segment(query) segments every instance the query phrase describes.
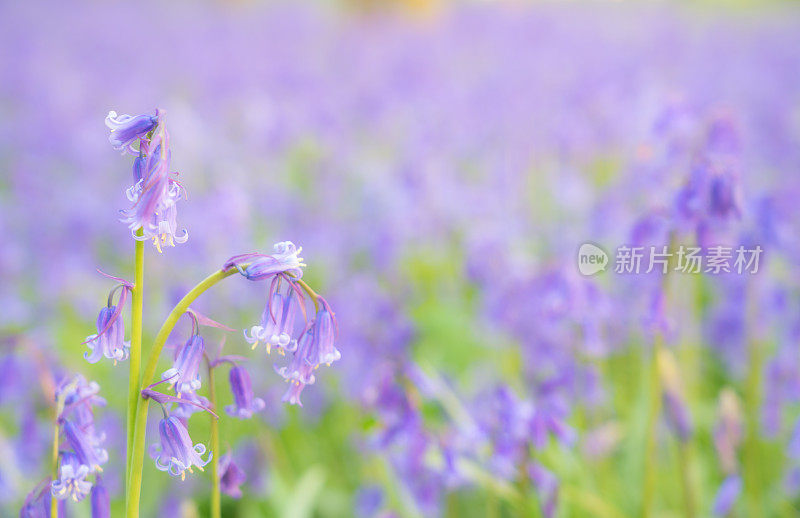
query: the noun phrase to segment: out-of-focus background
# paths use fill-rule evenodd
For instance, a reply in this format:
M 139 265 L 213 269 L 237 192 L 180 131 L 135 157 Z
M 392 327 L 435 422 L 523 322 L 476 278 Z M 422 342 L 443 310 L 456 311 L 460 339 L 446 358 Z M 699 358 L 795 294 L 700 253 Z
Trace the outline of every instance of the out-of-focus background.
M 126 364 L 86 363 L 83 344 L 113 283 L 95 270 L 131 279 L 134 242 L 119 217 L 131 179 L 130 160 L 111 149 L 103 121 L 109 110 L 135 115 L 165 109 L 172 142 L 172 164 L 189 196 L 178 204 L 178 221 L 190 240 L 160 253 L 146 246 L 145 349 L 170 307 L 193 285 L 236 253 L 271 250 L 272 243 L 288 239 L 303 247 L 307 279 L 326 295 L 338 317 L 340 359 L 303 392 L 303 408 L 280 402 L 285 385 L 262 350 L 252 351 L 239 332 L 259 322 L 265 286 L 233 279 L 205 294 L 195 307 L 238 332 L 207 331 L 209 344 L 225 339 L 227 353 L 247 356 L 256 392 L 267 406 L 253 420 L 221 420 L 222 445 L 248 474 L 241 499 L 223 497 L 223 516 L 359 517 L 498 516 L 638 516 L 646 498 L 657 516 L 688 516 L 687 500 L 698 516 L 797 516 L 800 487 L 800 353 L 800 260 L 800 10 L 794 4 L 574 3 L 146 2 L 5 3 L 0 14 L 0 515 L 15 516 L 27 493 L 47 474 L 52 423 L 42 377 L 78 372 L 99 383 L 108 405 L 97 412 L 111 457 L 105 471 L 114 516 L 122 515 Z M 665 245 L 762 247 L 758 273 L 639 275 L 614 272 L 619 246 Z M 208 513 L 209 477 L 199 471 L 183 482 L 159 471 L 146 459 L 142 511 L 145 516 L 204 516 Z M 596 244 L 610 255 L 607 271 L 583 277 L 577 251 L 584 242 Z M 196 414 L 188 421 L 194 441 L 207 442 L 208 418 Z M 653 368 L 654 342 L 677 367 Z M 68 516 L 89 516 L 87 501 L 68 504 Z M 225 405 L 231 402 L 224 375 L 218 384 Z

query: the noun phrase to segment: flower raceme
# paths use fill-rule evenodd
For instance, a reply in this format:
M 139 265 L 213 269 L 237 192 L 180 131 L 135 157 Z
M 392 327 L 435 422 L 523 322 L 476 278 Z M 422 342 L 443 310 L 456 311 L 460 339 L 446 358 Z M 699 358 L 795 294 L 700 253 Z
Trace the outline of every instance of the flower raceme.
M 127 115 L 118 115 L 112 110 L 106 118 L 106 125 L 112 131 L 109 139 L 115 149 L 136 155 L 133 165 L 134 184 L 127 190 L 127 196 L 134 206 L 124 211 L 122 221 L 128 225 L 135 239 L 152 240 L 157 249 L 161 251 L 162 246 L 173 246 L 177 243 L 184 243 L 189 237 L 185 229 L 178 230 L 176 203 L 185 196 L 184 188 L 179 184 L 170 170 L 171 151 L 169 145 L 169 134 L 166 129 L 164 111 L 157 108 L 154 116 L 146 115 L 133 116 Z M 142 229 L 142 236 L 135 235 L 138 229 Z
M 94 425 L 93 405 L 102 405 L 106 402 L 98 396 L 99 386 L 95 383 L 89 383 L 81 374 L 61 384 L 55 393 L 58 412 L 57 422 L 64 446 L 59 456 L 60 464 L 58 471 L 58 479 L 51 482 L 51 495 L 61 500 L 69 498 L 75 501 L 83 500 L 92 489 L 92 483 L 85 479 L 102 471 L 102 465 L 108 461 L 108 453 L 102 446 L 105 434 L 98 434 Z

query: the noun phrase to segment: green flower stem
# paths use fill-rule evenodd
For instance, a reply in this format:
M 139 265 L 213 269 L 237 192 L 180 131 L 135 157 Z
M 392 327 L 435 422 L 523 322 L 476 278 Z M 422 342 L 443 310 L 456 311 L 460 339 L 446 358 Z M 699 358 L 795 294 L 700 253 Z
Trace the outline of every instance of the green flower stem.
M 218 282 L 238 272 L 237 268 L 230 268 L 226 270 L 219 270 L 206 278 L 189 291 L 172 310 L 157 334 L 142 377 L 139 392 L 152 383 L 157 367 L 159 358 L 168 337 L 179 319 L 195 299 Z M 147 421 L 147 407 L 148 401 L 137 394 L 137 403 L 129 478 L 130 482 L 127 489 L 126 505 L 128 518 L 138 518 L 144 457 L 145 437 Z
M 220 455 L 219 420 L 209 413 L 210 423 L 210 442 L 212 454 L 211 463 L 211 476 L 212 480 L 211 503 L 211 518 L 221 518 L 221 501 L 220 484 L 219 461 Z M 209 397 L 211 408 L 217 411 L 217 403 L 214 371 L 214 367 L 209 364 L 208 367 L 209 392 Z
M 760 468 L 763 458 L 760 451 L 759 428 L 759 411 L 761 400 L 762 374 L 763 364 L 762 343 L 757 339 L 752 339 L 749 348 L 749 366 L 747 375 L 745 399 L 745 409 L 746 431 L 744 446 L 744 487 L 748 509 L 748 516 L 755 518 L 764 515 L 760 479 Z
M 141 384 L 140 375 L 142 336 L 143 294 L 144 270 L 144 241 L 137 239 L 135 243 L 135 254 L 134 285 L 132 291 L 131 316 L 131 342 L 129 362 L 129 382 L 128 397 L 126 458 L 126 488 L 129 481 L 129 473 L 130 467 L 139 389 Z M 144 231 L 140 228 L 136 233 L 136 237 L 141 237 Z
M 679 450 L 679 462 L 681 481 L 684 497 L 684 506 L 686 518 L 696 518 L 696 510 L 694 490 L 691 477 L 691 450 L 689 441 L 681 441 L 678 446 Z
M 657 360 L 663 339 L 660 333 L 656 333 L 650 360 L 649 374 L 650 380 L 648 409 L 645 433 L 643 490 L 642 518 L 650 518 L 652 510 L 652 504 L 655 488 L 655 473 L 656 439 L 656 427 L 661 410 L 661 383 Z

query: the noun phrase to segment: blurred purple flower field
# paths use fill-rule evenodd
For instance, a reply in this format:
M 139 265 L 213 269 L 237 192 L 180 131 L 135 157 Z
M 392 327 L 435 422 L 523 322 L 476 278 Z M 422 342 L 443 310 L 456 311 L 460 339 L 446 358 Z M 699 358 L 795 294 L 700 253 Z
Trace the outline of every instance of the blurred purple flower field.
M 115 286 L 103 273 L 131 281 L 134 276 L 134 231 L 142 225 L 164 250 L 145 244 L 144 352 L 155 343 L 163 317 L 193 285 L 221 267 L 247 277 L 209 289 L 166 341 L 154 388 L 145 444 L 159 446 L 145 461 L 140 512 L 145 516 L 205 516 L 214 511 L 210 470 L 198 470 L 217 456 L 223 516 L 363 517 L 494 516 L 590 517 L 797 516 L 800 512 L 800 12 L 792 3 L 715 9 L 668 4 L 459 4 L 427 8 L 231 3 L 79 3 L 72 5 L 11 3 L 0 6 L 0 396 L 0 516 L 37 516 L 41 502 L 70 494 L 58 516 L 88 516 L 110 499 L 110 516 L 125 516 L 126 414 L 131 314 L 115 321 L 113 300 L 123 307 L 131 285 Z M 122 213 L 149 187 L 129 171 L 135 156 L 173 190 L 161 222 L 151 227 L 141 210 Z M 122 159 L 103 121 L 110 111 L 147 116 L 136 121 L 140 146 Z M 67 473 L 51 487 L 40 484 L 52 471 L 53 412 L 78 412 L 74 434 L 61 421 Z M 102 438 L 108 459 L 93 449 L 103 479 L 88 485 L 79 446 Z M 200 359 L 216 353 L 231 373 L 199 381 Z M 587 275 L 582 263 L 584 244 L 607 261 Z M 299 307 L 304 292 L 317 315 Z M 212 406 L 220 421 L 199 417 Z

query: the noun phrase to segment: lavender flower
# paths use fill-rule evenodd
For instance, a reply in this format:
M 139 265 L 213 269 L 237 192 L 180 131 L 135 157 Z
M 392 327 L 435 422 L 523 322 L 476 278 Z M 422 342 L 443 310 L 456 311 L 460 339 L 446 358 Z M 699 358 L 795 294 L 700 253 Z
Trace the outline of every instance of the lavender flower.
M 255 413 L 261 410 L 265 407 L 264 401 L 260 398 L 254 397 L 252 389 L 252 383 L 249 374 L 245 368 L 235 364 L 230 370 L 229 375 L 230 384 L 235 404 L 226 407 L 226 411 L 229 415 L 243 419 L 248 419 Z
M 59 473 L 59 479 L 52 482 L 51 491 L 53 496 L 61 500 L 72 498 L 75 502 L 80 501 L 87 496 L 92 488 L 92 483 L 85 479 L 90 473 L 90 468 L 85 464 L 80 463 L 76 454 L 71 452 L 64 452 L 61 456 L 61 463 Z
M 19 514 L 20 518 L 50 518 L 51 514 L 51 493 L 50 489 L 52 481 L 48 478 L 40 483 L 27 495 Z M 63 502 L 59 502 L 59 515 L 62 516 L 64 508 Z
M 183 243 L 189 238 L 185 229 L 179 232 L 176 219 L 177 213 L 176 204 L 184 195 L 184 189 L 171 175 L 169 168 L 171 153 L 169 146 L 169 136 L 165 124 L 165 112 L 157 108 L 155 117 L 143 115 L 136 117 L 124 115 L 119 117 L 113 112 L 109 113 L 105 123 L 113 130 L 110 139 L 115 148 L 138 154 L 133 166 L 134 183 L 127 191 L 128 199 L 135 204 L 131 208 L 124 211 L 122 221 L 127 224 L 136 239 L 151 240 L 160 253 L 162 246 L 173 246 L 177 243 Z M 136 236 L 137 229 L 142 229 L 142 236 Z M 138 139 L 138 148 L 133 145 Z
M 307 326 L 299 340 L 297 349 L 289 366 L 278 368 L 278 373 L 291 385 L 283 397 L 283 401 L 295 404 L 302 405 L 299 396 L 305 386 L 314 383 L 315 377 L 312 372 L 322 364 L 329 365 L 342 357 L 335 345 L 335 320 L 328 304 L 323 298 L 319 297 L 318 301 L 320 308 L 315 317 Z
M 740 475 L 732 475 L 724 480 L 716 494 L 712 508 L 712 511 L 715 516 L 727 516 L 731 511 L 737 500 L 742 488 L 742 481 Z
M 239 468 L 233 460 L 231 454 L 228 453 L 220 458 L 220 463 L 219 467 L 221 475 L 220 480 L 220 488 L 222 492 L 236 499 L 241 498 L 242 494 L 240 486 L 246 481 L 247 477 L 243 470 Z
M 115 150 L 137 154 L 140 150 L 133 145 L 145 137 L 154 128 L 158 121 L 158 116 L 142 115 L 136 116 L 132 116 L 125 114 L 119 115 L 114 111 L 109 111 L 105 121 L 106 126 L 111 130 L 109 140 Z
M 155 460 L 157 469 L 168 472 L 173 476 L 179 476 L 184 480 L 187 469 L 192 474 L 192 467 L 195 466 L 202 471 L 204 466 L 212 459 L 212 451 L 206 460 L 202 460 L 202 456 L 206 451 L 206 447 L 201 443 L 194 445 L 183 422 L 175 416 L 165 416 L 159 423 L 160 443 L 153 444 L 150 449 L 150 454 Z
M 260 342 L 266 344 L 267 355 L 271 353 L 271 347 L 276 347 L 281 355 L 296 350 L 297 342 L 290 337 L 293 331 L 295 310 L 294 291 L 291 289 L 284 295 L 277 291 L 272 293 L 262 315 L 260 325 L 251 327 L 249 337 L 245 329 L 244 333 L 245 339 L 255 349 Z
M 193 334 L 185 344 L 176 351 L 173 367 L 162 373 L 162 380 L 169 380 L 170 386 L 174 387 L 179 397 L 185 392 L 192 392 L 198 390 L 201 386 L 201 382 L 199 372 L 200 367 L 205 351 L 204 339 L 199 335 Z
M 282 401 L 302 406 L 300 395 L 305 386 L 315 383 L 314 366 L 307 358 L 311 355 L 312 333 L 305 331 L 301 336 L 298 342 L 298 347 L 289 366 L 285 366 L 277 369 L 277 372 L 291 385 L 283 396 Z
M 97 437 L 94 433 L 93 428 L 88 430 L 79 426 L 71 420 L 66 419 L 62 422 L 61 426 L 65 439 L 65 443 L 74 453 L 79 463 L 85 465 L 92 472 L 101 471 L 101 465 L 108 461 L 108 453 L 100 444 L 104 438 L 103 436 Z
M 307 266 L 299 256 L 303 247 L 297 247 L 290 241 L 275 243 L 273 249 L 274 253 L 270 255 L 254 253 L 244 254 L 232 257 L 223 265 L 223 269 L 228 269 L 235 266 L 247 279 L 256 281 L 268 278 L 280 273 L 286 273 L 296 278 L 302 278 L 302 267 Z
M 98 476 L 91 490 L 91 514 L 92 518 L 110 518 L 110 501 L 108 493 L 102 481 L 102 478 Z
M 128 289 L 123 289 L 123 294 L 117 306 L 109 306 L 101 309 L 97 319 L 97 333 L 86 337 L 86 343 L 92 354 L 85 353 L 84 357 L 90 363 L 97 363 L 103 357 L 113 360 L 114 364 L 127 359 L 129 354 L 130 343 L 124 340 L 124 323 L 120 313 L 124 304 L 124 295 Z

